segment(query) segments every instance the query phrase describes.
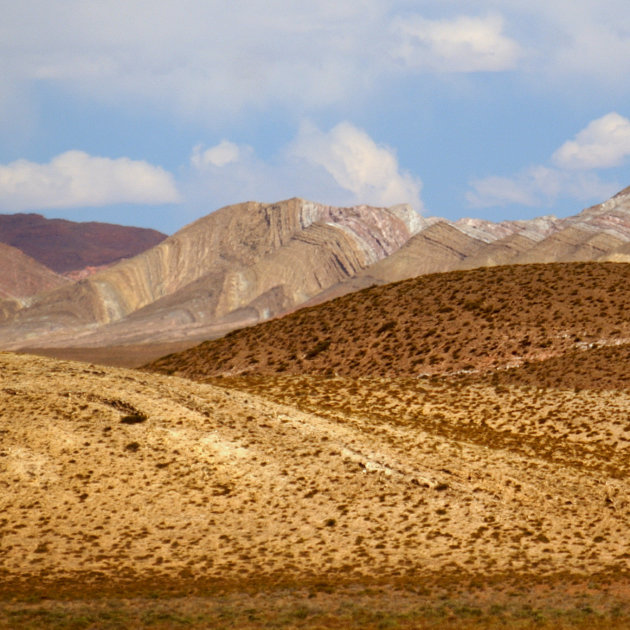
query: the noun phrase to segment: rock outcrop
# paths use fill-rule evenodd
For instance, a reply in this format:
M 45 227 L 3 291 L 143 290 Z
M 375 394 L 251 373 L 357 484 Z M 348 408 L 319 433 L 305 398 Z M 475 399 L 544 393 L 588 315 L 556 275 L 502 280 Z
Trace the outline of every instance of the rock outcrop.
M 321 297 L 333 298 L 375 284 L 382 284 L 430 273 L 518 263 L 590 261 L 594 260 L 624 262 L 630 261 L 630 186 L 605 202 L 587 209 L 576 215 L 562 219 L 549 215 L 529 220 L 505 221 L 498 223 L 472 218 L 466 218 L 453 222 L 433 217 L 426 219 L 424 228 L 391 256 L 362 271 L 355 277 L 326 291 Z

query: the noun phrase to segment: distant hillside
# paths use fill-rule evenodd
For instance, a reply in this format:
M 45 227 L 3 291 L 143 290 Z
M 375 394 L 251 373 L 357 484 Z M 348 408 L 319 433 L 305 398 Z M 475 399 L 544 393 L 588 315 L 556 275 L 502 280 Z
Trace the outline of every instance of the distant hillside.
M 51 270 L 25 254 L 20 250 L 0 242 L 0 299 L 11 299 L 21 302 L 30 297 L 39 293 L 59 287 L 70 282 L 66 278 L 55 273 Z
M 626 316 L 630 305 L 630 264 L 608 263 L 555 263 L 505 266 L 428 275 L 383 286 L 369 288 L 317 306 L 303 309 L 283 318 L 233 332 L 227 336 L 161 359 L 151 364 L 149 369 L 196 379 L 245 373 L 300 373 L 351 376 L 411 376 L 505 367 L 529 360 L 540 360 L 594 344 L 630 341 L 630 322 Z
M 48 219 L 38 214 L 19 214 L 0 214 L 0 242 L 16 247 L 49 268 L 60 274 L 81 269 L 90 266 L 96 267 L 110 264 L 124 258 L 132 257 L 164 240 L 167 236 L 155 230 L 95 222 L 76 222 L 60 219 Z
M 188 344 L 219 337 L 230 331 L 281 316 L 303 306 L 313 306 L 348 293 L 432 273 L 516 264 L 592 261 L 630 262 L 630 188 L 625 189 L 606 201 L 565 219 L 550 215 L 528 220 L 494 222 L 467 217 L 453 222 L 437 217 L 422 217 L 406 204 L 388 208 L 364 206 L 338 208 L 296 198 L 273 203 L 247 202 L 221 208 L 187 226 L 150 249 L 106 268 L 66 274 L 77 282 L 32 300 L 28 307 L 3 309 L 4 321 L 0 328 L 0 349 L 60 349 L 60 356 L 79 356 L 93 361 L 104 354 L 99 350 L 91 358 L 90 349 L 116 348 L 117 364 L 138 365 L 135 348 L 139 345 Z M 65 352 L 67 348 L 81 349 L 81 354 Z M 158 356 L 148 351 L 142 356 Z

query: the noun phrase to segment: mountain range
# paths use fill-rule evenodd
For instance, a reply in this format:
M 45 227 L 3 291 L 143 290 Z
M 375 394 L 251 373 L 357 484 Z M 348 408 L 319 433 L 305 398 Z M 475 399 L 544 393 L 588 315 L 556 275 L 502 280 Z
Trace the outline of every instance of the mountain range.
M 421 218 L 408 208 L 334 208 L 296 199 L 274 204 L 247 203 L 221 209 L 139 254 L 77 280 L 56 273 L 16 249 L 2 245 L 6 289 L 0 302 L 2 345 L 64 343 L 69 346 L 15 352 L 0 351 L 0 628 L 116 627 L 311 628 L 630 628 L 628 525 L 630 521 L 629 327 L 628 190 L 571 218 L 499 223 Z M 105 366 L 98 355 L 141 365 L 139 369 Z M 82 361 L 60 360 L 62 352 L 76 352 Z M 216 336 L 195 346 L 195 335 Z
M 432 273 L 508 264 L 581 261 L 630 261 L 630 187 L 608 200 L 565 219 L 547 215 L 536 219 L 495 223 L 479 219 L 463 219 L 453 222 L 436 217 L 421 217 L 407 205 L 383 208 L 364 206 L 337 208 L 295 198 L 272 204 L 251 202 L 225 207 L 200 219 L 144 251 L 71 283 L 61 281 L 24 301 L 0 302 L 0 347 L 7 349 L 30 348 L 122 348 L 116 354 L 125 358 L 125 349 L 172 343 L 192 345 L 201 340 L 219 337 L 234 329 L 248 326 L 361 289 Z M 137 364 L 133 355 L 122 360 Z

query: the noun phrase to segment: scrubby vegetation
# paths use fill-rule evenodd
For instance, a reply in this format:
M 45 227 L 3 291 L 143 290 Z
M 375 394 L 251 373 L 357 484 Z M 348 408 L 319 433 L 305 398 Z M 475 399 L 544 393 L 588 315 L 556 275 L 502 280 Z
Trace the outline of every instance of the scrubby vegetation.
M 475 370 L 489 371 L 560 355 L 575 350 L 630 341 L 630 321 L 626 316 L 630 303 L 630 265 L 617 263 L 560 263 L 556 264 L 516 265 L 428 275 L 380 287 L 372 287 L 311 308 L 303 309 L 283 318 L 234 332 L 225 337 L 164 358 L 151 364 L 148 369 L 176 374 L 200 380 L 210 376 L 247 373 L 266 374 L 279 373 L 401 377 Z

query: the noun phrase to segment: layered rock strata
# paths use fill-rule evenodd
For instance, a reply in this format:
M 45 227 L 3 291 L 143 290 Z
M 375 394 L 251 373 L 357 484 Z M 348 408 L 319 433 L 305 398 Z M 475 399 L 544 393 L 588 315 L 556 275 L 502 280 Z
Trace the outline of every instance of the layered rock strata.
M 150 250 L 69 286 L 48 294 L 10 318 L 0 330 L 0 343 L 8 349 L 28 345 L 72 345 L 76 343 L 103 345 L 113 343 L 180 338 L 192 335 L 211 335 L 277 315 L 302 303 L 330 286 L 355 275 L 362 269 L 392 254 L 423 226 L 422 219 L 410 207 L 376 208 L 366 206 L 335 208 L 295 198 L 278 204 L 247 203 L 226 207 L 191 224 Z

